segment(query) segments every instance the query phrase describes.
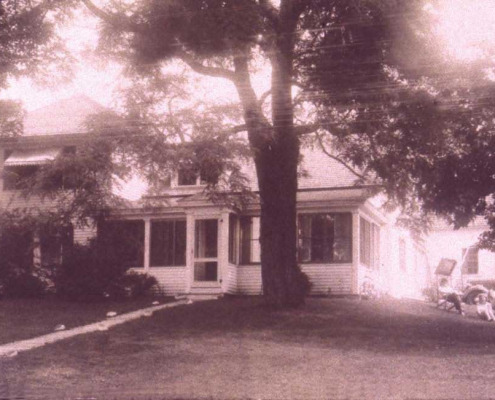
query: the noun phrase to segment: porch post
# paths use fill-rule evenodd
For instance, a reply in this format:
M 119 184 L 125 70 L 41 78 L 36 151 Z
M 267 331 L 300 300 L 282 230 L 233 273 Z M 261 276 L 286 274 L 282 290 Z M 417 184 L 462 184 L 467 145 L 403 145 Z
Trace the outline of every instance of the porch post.
M 186 217 L 186 273 L 185 292 L 190 294 L 194 273 L 193 256 L 194 246 L 195 222 L 193 214 L 187 212 Z
M 145 272 L 149 271 L 150 265 L 150 249 L 151 227 L 151 222 L 149 217 L 145 218 L 144 219 L 144 258 L 143 265 Z
M 224 211 L 221 215 L 220 224 L 219 245 L 218 249 L 219 249 L 218 259 L 222 293 L 224 293 L 227 291 L 228 283 L 228 278 L 229 238 L 229 211 Z
M 360 248 L 360 233 L 359 214 L 359 210 L 352 211 L 352 230 L 353 234 L 352 243 L 352 273 L 351 294 L 359 294 L 359 280 Z

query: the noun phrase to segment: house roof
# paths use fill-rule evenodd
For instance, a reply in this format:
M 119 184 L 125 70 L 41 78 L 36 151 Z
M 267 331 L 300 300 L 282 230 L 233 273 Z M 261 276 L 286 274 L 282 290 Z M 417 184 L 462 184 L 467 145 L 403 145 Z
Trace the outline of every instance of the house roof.
M 318 149 L 308 148 L 301 148 L 302 159 L 298 169 L 299 173 L 298 185 L 299 189 L 328 188 L 346 188 L 356 186 L 358 177 L 342 164 L 331 158 Z M 254 191 L 258 191 L 257 179 L 253 160 L 244 166 L 242 170 L 244 174 L 248 177 L 251 183 L 250 188 Z
M 78 95 L 54 103 L 28 113 L 24 122 L 25 131 L 22 138 L 24 145 L 31 141 L 38 143 L 42 138 L 44 143 L 49 140 L 58 142 L 66 138 L 82 137 L 86 132 L 85 121 L 89 115 L 106 110 L 105 108 L 87 96 Z M 308 148 L 302 148 L 301 153 L 302 159 L 299 168 L 299 190 L 350 188 L 355 188 L 357 179 L 356 175 L 343 165 L 335 160 L 330 158 L 318 149 Z M 243 167 L 243 171 L 250 181 L 250 187 L 252 191 L 258 191 L 257 180 L 253 160 Z
M 70 98 L 61 100 L 44 107 L 28 112 L 24 120 L 24 136 L 35 136 L 62 135 L 82 133 L 86 133 L 85 124 L 86 119 L 89 115 L 106 110 L 104 107 L 88 97 L 84 95 L 77 95 Z

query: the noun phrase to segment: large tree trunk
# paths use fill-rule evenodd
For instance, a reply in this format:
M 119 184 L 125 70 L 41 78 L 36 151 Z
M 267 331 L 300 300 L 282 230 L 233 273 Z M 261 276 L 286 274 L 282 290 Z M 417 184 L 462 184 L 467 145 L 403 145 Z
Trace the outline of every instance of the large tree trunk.
M 279 307 L 300 305 L 304 300 L 304 292 L 300 286 L 300 274 L 297 262 L 296 246 L 297 242 L 296 219 L 297 172 L 298 150 L 297 140 L 284 140 L 278 142 L 258 153 L 255 158 L 261 201 L 261 257 L 263 288 L 263 293 L 268 304 Z
M 292 91 L 294 35 L 299 13 L 291 0 L 282 1 L 276 29 L 276 38 L 268 52 L 272 67 L 271 95 L 272 99 L 272 124 L 265 118 L 250 81 L 248 65 L 249 61 L 249 51 L 239 51 L 234 56 L 235 76 L 235 83 L 243 106 L 250 144 L 253 151 L 259 186 L 261 207 L 261 258 L 263 291 L 267 304 L 278 307 L 293 307 L 303 303 L 305 294 L 304 281 L 297 263 L 297 235 L 296 218 L 297 168 L 299 156 L 299 141 L 294 128 Z
M 292 66 L 290 56 L 279 52 L 272 61 L 272 111 L 273 129 L 272 140 L 255 154 L 255 158 L 261 202 L 261 254 L 263 289 L 265 298 L 270 305 L 279 306 L 298 306 L 304 302 L 304 291 L 301 287 L 301 280 L 299 268 L 297 264 L 297 232 L 296 219 L 297 169 L 299 154 L 299 141 L 294 131 L 293 118 L 293 109 L 291 93 Z

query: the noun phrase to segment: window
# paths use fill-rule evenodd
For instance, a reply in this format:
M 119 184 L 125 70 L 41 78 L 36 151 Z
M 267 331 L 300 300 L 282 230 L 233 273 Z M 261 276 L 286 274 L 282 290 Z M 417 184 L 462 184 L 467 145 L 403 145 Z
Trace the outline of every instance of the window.
M 399 242 L 399 266 L 401 271 L 407 272 L 406 255 L 406 243 L 404 239 L 400 237 Z
M 479 259 L 478 255 L 479 251 L 479 248 L 475 246 L 471 247 L 462 249 L 463 264 L 462 265 L 462 272 L 468 274 L 477 274 L 479 270 Z
M 342 263 L 347 263 L 352 261 L 352 215 L 349 213 L 327 213 L 325 214 L 304 214 L 299 216 L 299 249 L 298 253 L 300 262 Z
M 240 217 L 240 224 L 241 242 L 240 251 L 240 264 L 260 263 L 260 253 L 261 255 L 259 238 L 260 232 L 260 217 Z
M 144 263 L 144 221 L 130 220 L 125 221 L 106 221 L 98 225 L 98 239 L 101 245 L 106 246 L 110 252 L 119 256 L 120 259 L 123 260 L 124 266 L 130 268 L 132 267 L 137 268 L 143 267 Z
M 181 186 L 192 186 L 197 184 L 198 177 L 197 172 L 191 169 L 187 169 L 183 168 L 185 169 L 179 169 L 178 174 L 178 185 Z
M 19 190 L 24 189 L 28 187 L 30 181 L 34 178 L 40 167 L 39 165 L 21 165 L 17 166 L 5 166 L 3 173 L 3 190 Z
M 150 256 L 150 267 L 169 266 L 184 266 L 186 263 L 186 220 L 169 220 L 167 221 L 151 221 Z
M 59 265 L 62 261 L 64 256 L 73 244 L 73 226 L 68 226 L 63 228 L 44 227 L 39 233 L 39 237 L 41 257 L 41 266 L 48 266 Z
M 379 269 L 379 255 L 380 233 L 379 227 L 375 224 L 372 223 L 361 217 L 360 220 L 360 260 L 362 264 L 367 266 L 373 269 Z
M 233 264 L 237 264 L 238 260 L 238 239 L 237 224 L 238 218 L 235 214 L 230 214 L 229 217 L 229 263 Z

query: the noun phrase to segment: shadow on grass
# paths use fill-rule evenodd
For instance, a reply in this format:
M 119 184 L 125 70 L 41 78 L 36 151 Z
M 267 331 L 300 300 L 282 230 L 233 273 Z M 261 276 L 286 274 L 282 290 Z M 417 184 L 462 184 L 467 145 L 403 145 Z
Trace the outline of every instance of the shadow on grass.
M 156 339 L 185 337 L 212 338 L 224 336 L 238 338 L 248 337 L 253 339 L 312 346 L 329 346 L 343 351 L 360 349 L 381 353 L 397 353 L 454 349 L 455 353 L 486 354 L 495 354 L 495 324 L 477 320 L 473 315 L 464 318 L 454 313 L 448 313 L 435 309 L 430 305 L 421 302 L 392 300 L 380 301 L 361 301 L 353 299 L 309 299 L 306 305 L 301 309 L 285 311 L 266 310 L 260 298 L 226 298 L 218 301 L 206 301 L 157 313 L 152 319 L 131 324 L 124 329 L 139 342 L 150 343 Z

